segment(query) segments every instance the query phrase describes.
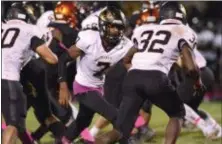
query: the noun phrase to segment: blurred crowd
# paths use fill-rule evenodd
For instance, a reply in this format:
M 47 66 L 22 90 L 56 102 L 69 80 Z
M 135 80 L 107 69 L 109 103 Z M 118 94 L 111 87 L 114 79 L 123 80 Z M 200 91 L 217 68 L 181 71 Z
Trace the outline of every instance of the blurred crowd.
M 191 1 L 187 1 L 182 3 L 186 6 L 187 16 L 189 24 L 196 32 L 198 36 L 198 48 L 207 60 L 207 65 L 213 70 L 215 77 L 216 81 L 214 93 L 208 95 L 214 95 L 214 98 L 218 98 L 222 99 L 222 18 L 222 13 L 221 9 L 222 5 L 222 2 L 203 1 L 201 2 Z M 133 28 L 135 26 L 138 14 L 141 11 L 147 7 L 147 1 L 109 1 L 76 1 L 79 8 L 79 16 L 81 21 L 90 14 L 95 11 L 107 5 L 112 5 L 122 9 L 125 13 L 127 17 L 128 21 L 129 27 Z M 35 3 L 42 6 L 38 7 L 40 9 L 36 15 L 40 16 L 43 12 L 49 10 L 53 10 L 54 7 L 57 1 L 40 1 Z M 2 5 L 1 17 L 3 21 L 5 12 L 11 3 L 9 2 L 5 3 L 1 1 Z

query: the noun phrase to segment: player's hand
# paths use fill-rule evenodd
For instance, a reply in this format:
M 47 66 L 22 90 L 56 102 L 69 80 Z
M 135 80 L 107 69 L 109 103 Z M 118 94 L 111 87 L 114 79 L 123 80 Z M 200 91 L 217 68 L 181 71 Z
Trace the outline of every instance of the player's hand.
M 68 87 L 66 83 L 67 82 L 61 82 L 60 84 L 59 97 L 59 101 L 60 105 L 67 107 L 69 106 L 70 94 Z
M 194 85 L 194 91 L 193 96 L 199 96 L 203 95 L 206 91 L 206 87 L 204 85 L 201 80 L 198 80 Z

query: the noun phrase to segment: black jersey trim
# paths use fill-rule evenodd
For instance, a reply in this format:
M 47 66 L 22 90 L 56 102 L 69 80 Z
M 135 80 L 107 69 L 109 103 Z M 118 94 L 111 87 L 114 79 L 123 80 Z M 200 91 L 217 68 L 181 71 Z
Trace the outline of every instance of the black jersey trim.
M 178 47 L 179 51 L 181 51 L 183 46 L 186 44 L 189 46 L 189 45 L 185 39 L 181 38 L 178 42 Z
M 31 39 L 31 46 L 30 46 L 32 50 L 36 51 L 36 48 L 45 43 L 45 41 L 41 39 L 36 36 L 33 36 Z

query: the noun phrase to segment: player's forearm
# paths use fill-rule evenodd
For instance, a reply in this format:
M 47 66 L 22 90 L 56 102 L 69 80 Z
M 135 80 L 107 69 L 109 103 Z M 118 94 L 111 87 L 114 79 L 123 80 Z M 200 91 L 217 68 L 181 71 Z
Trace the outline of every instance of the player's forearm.
M 52 52 L 50 56 L 45 58 L 46 61 L 50 64 L 57 64 L 58 63 L 58 59 L 56 55 L 53 53 Z
M 188 72 L 188 76 L 195 80 L 196 81 L 198 81 L 200 78 L 199 71 L 197 70 L 189 70 Z
M 131 66 L 131 62 L 132 58 L 126 57 L 123 59 L 123 63 L 126 69 L 129 69 Z
M 67 80 L 66 81 L 67 75 L 67 65 L 66 67 L 67 62 L 74 60 L 69 56 L 69 54 L 67 53 L 62 54 L 59 58 L 58 67 L 58 80 L 61 84 L 61 82 L 66 82 Z
M 60 82 L 66 81 L 67 73 L 67 68 L 66 66 L 67 62 L 71 61 L 76 60 L 76 58 L 80 56 L 82 53 L 81 49 L 77 48 L 74 44 L 73 46 L 69 48 L 67 52 L 63 54 L 59 57 L 58 67 L 58 71 L 59 81 Z
M 48 63 L 51 64 L 57 64 L 58 63 L 58 59 L 56 55 L 45 45 L 41 45 L 43 46 L 39 46 L 36 50 L 36 51 L 42 58 L 43 59 Z
M 68 89 L 68 85 L 67 82 L 64 81 L 60 82 L 59 86 L 60 84 L 60 89 Z
M 123 59 L 124 66 L 128 69 L 131 67 L 131 62 L 134 55 L 138 50 L 137 48 L 132 47 L 128 52 L 126 55 Z
M 183 66 L 186 68 L 188 76 L 189 76 L 196 81 L 199 80 L 200 75 L 199 74 L 199 69 L 196 64 L 194 59 L 193 56 L 192 50 L 186 45 L 184 45 L 184 48 L 182 50 L 182 58 L 181 56 L 182 60 Z
M 196 81 L 199 80 L 200 76 L 199 72 L 199 68 L 195 65 L 194 61 L 190 63 L 188 62 L 184 62 L 184 67 L 185 67 L 187 71 L 187 75 Z M 184 59 L 183 61 L 185 61 Z

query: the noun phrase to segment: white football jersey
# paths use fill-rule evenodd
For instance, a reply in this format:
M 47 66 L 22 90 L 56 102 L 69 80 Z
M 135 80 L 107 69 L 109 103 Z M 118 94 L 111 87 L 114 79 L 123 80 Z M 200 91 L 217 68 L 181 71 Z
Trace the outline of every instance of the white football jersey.
M 206 60 L 203 56 L 197 49 L 197 45 L 196 44 L 194 49 L 193 53 L 194 51 L 195 61 L 196 63 L 199 68 L 202 68 L 206 66 Z M 197 36 L 197 41 L 199 44 L 198 40 L 198 36 L 195 31 L 191 28 L 193 30 L 193 34 L 194 32 Z M 188 24 L 187 26 L 190 28 L 190 27 Z
M 200 69 L 201 68 L 206 67 L 206 60 L 200 52 L 195 48 L 194 50 L 194 54 L 196 63 Z
M 173 63 L 176 62 L 180 54 L 181 48 L 184 43 L 186 43 L 193 49 L 195 48 L 196 44 L 196 40 L 197 38 L 195 33 L 189 27 L 182 24 L 181 22 L 177 21 L 173 21 L 176 24 L 172 24 L 172 21 L 165 21 L 167 20 L 163 21 L 162 21 L 160 25 L 148 25 L 150 24 L 140 26 L 135 29 L 132 38 L 133 41 L 138 48 L 138 52 L 136 53 L 135 54 L 132 60 L 132 65 L 131 69 L 150 70 L 156 70 L 161 71 L 164 73 L 168 74 L 169 71 Z
M 40 27 L 47 27 L 48 26 L 50 22 L 55 21 L 54 12 L 52 11 L 47 11 L 45 12 L 41 15 L 37 21 L 37 25 Z
M 53 38 L 52 33 L 53 28 L 45 27 L 40 27 L 40 29 L 43 34 L 43 38 L 42 38 L 46 43 L 47 46 L 49 46 Z
M 103 9 L 99 10 L 91 14 L 82 21 L 81 26 L 82 29 L 90 29 L 95 28 L 99 29 L 99 16 L 101 12 Z
M 55 21 L 54 12 L 52 11 L 47 11 L 43 13 L 40 17 L 37 22 L 37 26 L 39 26 L 44 35 L 43 38 L 46 42 L 47 46 L 50 44 L 53 37 L 52 34 L 52 28 L 49 28 L 48 26 L 50 23 L 51 22 Z
M 43 35 L 42 38 L 45 42 L 45 43 L 49 48 L 49 44 L 50 46 L 52 39 L 53 41 L 52 30 L 54 29 L 47 27 L 39 27 L 39 29 Z M 40 56 L 36 53 L 34 53 L 35 58 L 40 58 Z
M 37 26 L 25 23 L 25 22 L 18 20 L 11 20 L 6 23 L 7 24 L 2 24 L 2 79 L 12 80 L 19 81 L 20 77 L 20 71 L 23 65 L 29 61 L 33 55 L 35 53 L 30 49 L 31 43 L 31 39 L 35 36 L 39 37 L 40 39 L 43 35 Z
M 39 27 L 43 34 L 43 38 L 45 41 L 47 46 L 49 46 L 53 38 L 52 33 L 52 28 L 49 28 L 48 26 L 50 23 L 51 22 L 55 21 L 54 12 L 52 11 L 47 11 L 45 12 L 41 15 L 37 21 L 36 25 Z M 37 58 L 41 57 L 36 53 L 35 52 L 35 57 Z
M 104 82 L 104 71 L 108 69 L 111 66 L 115 64 L 123 58 L 128 51 L 133 45 L 133 44 L 127 37 L 123 37 L 123 38 L 120 43 L 111 50 L 108 52 L 105 51 L 102 45 L 102 41 L 100 35 L 98 31 L 89 30 L 86 30 L 79 32 L 76 44 L 76 46 L 84 52 L 84 55 L 81 57 L 77 67 L 77 73 L 75 79 L 76 81 L 82 85 L 90 87 L 99 87 L 103 86 Z

